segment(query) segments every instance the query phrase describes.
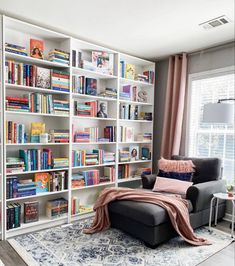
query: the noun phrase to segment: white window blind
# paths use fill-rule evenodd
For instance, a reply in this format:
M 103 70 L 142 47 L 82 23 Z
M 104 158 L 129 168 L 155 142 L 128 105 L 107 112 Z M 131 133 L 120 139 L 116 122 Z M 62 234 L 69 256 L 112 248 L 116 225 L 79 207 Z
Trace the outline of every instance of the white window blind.
M 194 74 L 193 76 L 189 78 L 189 88 L 190 92 L 189 107 L 188 130 L 188 139 L 187 148 L 189 156 L 202 157 L 217 157 L 222 159 L 223 163 L 223 178 L 232 182 L 234 182 L 234 178 L 235 174 L 234 169 L 235 160 L 234 155 L 235 150 L 234 148 L 235 144 L 234 139 L 234 125 L 218 124 L 210 124 L 202 122 L 203 108 L 206 103 L 217 102 L 218 99 L 230 98 L 234 98 L 234 85 L 235 79 L 234 70 L 225 69 L 220 71 Z

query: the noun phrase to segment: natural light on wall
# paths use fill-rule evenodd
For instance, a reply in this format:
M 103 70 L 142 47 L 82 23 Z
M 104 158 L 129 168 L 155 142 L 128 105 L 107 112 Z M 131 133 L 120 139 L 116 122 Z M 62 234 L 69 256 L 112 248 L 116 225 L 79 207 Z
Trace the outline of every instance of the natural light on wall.
M 213 71 L 205 73 L 201 73 L 193 74 L 189 79 L 189 84 L 190 98 L 189 107 L 188 130 L 189 133 L 187 146 L 188 148 L 188 156 L 205 157 L 217 157 L 222 159 L 223 163 L 223 178 L 234 183 L 234 178 L 235 174 L 234 169 L 235 160 L 234 155 L 234 124 L 221 124 L 203 123 L 202 119 L 203 117 L 203 109 L 205 104 L 210 103 L 214 103 L 218 101 L 218 99 L 234 98 L 234 87 L 235 77 L 234 70 L 228 69 L 224 69 L 220 71 Z

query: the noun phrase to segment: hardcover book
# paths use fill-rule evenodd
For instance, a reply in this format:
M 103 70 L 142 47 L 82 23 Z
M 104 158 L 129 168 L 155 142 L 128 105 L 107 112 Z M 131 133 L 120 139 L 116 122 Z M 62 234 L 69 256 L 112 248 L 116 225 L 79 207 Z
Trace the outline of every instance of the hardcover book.
M 35 175 L 35 179 L 36 189 L 37 193 L 48 192 L 49 190 L 50 179 L 50 175 L 47 173 L 36 173 Z
M 126 64 L 125 71 L 125 78 L 134 80 L 135 78 L 135 66 L 131 64 Z
M 108 53 L 103 51 L 92 51 L 92 63 L 97 69 L 98 72 L 99 70 L 105 74 L 113 75 L 113 54 Z
M 130 142 L 134 141 L 134 128 L 132 127 L 126 127 L 125 130 L 126 131 L 125 134 L 125 140 L 126 142 Z
M 97 94 L 97 80 L 92 78 L 86 78 L 86 90 L 85 94 L 89 95 L 93 95 L 96 96 Z
M 37 201 L 34 201 L 30 202 L 24 202 L 24 223 L 28 223 L 35 222 L 39 220 L 39 202 Z
M 130 153 L 131 161 L 139 160 L 139 146 L 134 145 L 130 145 L 129 149 Z
M 44 53 L 44 41 L 35 39 L 30 39 L 30 56 L 35 58 L 42 59 L 43 59 Z
M 51 70 L 49 69 L 44 68 L 40 67 L 37 67 L 36 72 L 36 87 L 47 89 L 50 89 L 51 87 Z

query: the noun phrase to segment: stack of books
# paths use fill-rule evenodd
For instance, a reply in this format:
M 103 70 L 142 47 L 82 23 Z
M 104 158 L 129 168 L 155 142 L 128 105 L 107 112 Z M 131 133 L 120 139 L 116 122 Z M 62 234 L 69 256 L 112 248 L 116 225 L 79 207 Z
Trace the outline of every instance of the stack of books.
M 119 162 L 126 162 L 130 161 L 131 156 L 130 158 L 130 152 L 128 151 L 123 150 L 119 150 Z
M 107 163 L 111 163 L 115 162 L 115 153 L 106 151 L 103 151 L 103 158 L 102 162 L 103 161 L 102 163 L 106 164 Z
M 106 140 L 107 138 L 109 142 L 115 142 L 116 140 L 116 127 L 114 126 L 106 126 L 104 129 L 104 137 Z
M 7 213 L 7 219 L 6 224 L 7 230 L 14 229 L 12 228 L 17 228 L 21 226 L 21 207 L 20 203 L 15 203 L 7 205 L 6 211 Z
M 8 52 L 21 55 L 28 56 L 27 51 L 26 53 L 26 48 L 24 46 L 14 45 L 16 44 L 5 43 L 5 51 Z
M 71 214 L 74 215 L 79 213 L 80 201 L 80 199 L 78 197 L 72 196 L 71 203 Z
M 85 165 L 89 166 L 90 165 L 95 165 L 99 164 L 99 153 L 97 153 L 93 151 L 94 152 L 85 152 Z
M 120 119 L 121 119 L 138 120 L 139 114 L 139 110 L 138 106 L 129 104 L 120 104 Z
M 18 97 L 6 96 L 6 110 L 9 111 L 27 112 L 29 112 L 29 99 L 26 97 Z
M 53 102 L 53 104 L 54 114 L 61 115 L 69 115 L 69 102 L 64 100 L 58 100 L 54 99 Z
M 117 90 L 113 88 L 105 88 L 105 90 L 98 95 L 100 96 L 109 98 L 113 98 L 116 99 L 117 97 Z
M 146 77 L 147 75 L 147 82 L 153 84 L 154 84 L 155 75 L 154 71 L 144 71 L 143 73 Z
M 18 123 L 11 121 L 6 121 L 6 143 L 24 143 L 26 142 L 26 138 L 25 133 L 26 135 L 25 129 L 25 125 L 23 124 Z
M 51 84 L 52 90 L 58 91 L 69 92 L 70 90 L 70 76 L 69 72 L 62 71 L 56 70 L 52 69 L 54 70 L 51 70 Z
M 14 173 L 20 173 L 25 171 L 25 163 L 23 159 L 22 158 L 12 157 L 7 157 L 6 160 L 6 172 L 7 174 Z
M 76 188 L 80 187 L 96 185 L 100 183 L 100 174 L 99 170 L 95 170 L 97 169 L 93 170 L 88 170 L 77 173 L 72 176 L 72 188 Z
M 55 62 L 64 64 L 69 65 L 69 53 L 65 51 L 59 49 L 55 49 L 49 52 L 48 60 L 52 62 Z
M 58 198 L 58 199 L 49 200 L 46 204 L 46 216 L 51 219 L 63 216 L 67 216 L 66 215 L 68 212 L 68 201 L 66 199 L 62 198 Z
M 93 206 L 91 205 L 80 205 L 79 209 L 79 213 L 86 213 L 93 212 Z
M 74 101 L 74 114 L 77 116 L 83 116 L 96 117 L 97 113 L 97 102 L 95 101 L 88 102 L 82 103 L 77 102 L 79 101 Z
M 19 150 L 19 156 L 24 162 L 25 167 L 25 171 L 30 171 L 41 170 L 52 169 L 53 167 L 53 157 L 51 149 L 46 149 L 46 148 L 42 150 L 38 149 L 31 149 Z
M 69 160 L 70 159 L 66 158 L 60 157 L 62 158 L 54 158 L 53 161 L 53 167 L 54 169 L 65 168 L 69 166 Z
M 152 139 L 152 133 L 149 133 L 148 132 L 144 133 L 143 134 L 141 133 L 137 134 L 137 141 L 139 141 L 150 142 Z
M 72 176 L 71 185 L 72 183 L 72 188 L 77 188 L 86 186 L 85 185 L 85 181 L 83 175 L 80 173 L 74 173 Z
M 68 143 L 69 141 L 69 130 L 63 129 L 53 129 L 49 130 L 49 133 L 51 137 L 51 142 L 56 143 Z
M 79 132 L 75 132 L 73 135 L 73 141 L 77 143 L 86 143 L 90 142 L 90 136 L 89 132 L 81 131 L 77 131 Z
M 32 179 L 17 180 L 19 179 L 15 176 L 13 177 L 7 178 L 6 187 L 6 195 L 7 199 L 30 196 L 35 195 L 36 195 L 36 186 Z
M 5 63 L 5 70 L 6 76 L 5 81 L 6 83 L 19 85 L 37 87 L 45 89 L 51 89 L 51 70 L 46 68 L 40 67 L 33 65 L 16 62 L 8 60 Z
M 148 83 L 148 76 L 143 74 L 136 74 L 135 76 L 135 80 Z
M 118 168 L 118 179 L 129 178 L 130 174 L 129 176 L 129 165 L 127 164 L 122 164 L 124 165 L 119 165 Z
M 150 175 L 152 173 L 152 169 L 150 168 L 137 168 L 135 175 L 139 176 L 146 175 Z

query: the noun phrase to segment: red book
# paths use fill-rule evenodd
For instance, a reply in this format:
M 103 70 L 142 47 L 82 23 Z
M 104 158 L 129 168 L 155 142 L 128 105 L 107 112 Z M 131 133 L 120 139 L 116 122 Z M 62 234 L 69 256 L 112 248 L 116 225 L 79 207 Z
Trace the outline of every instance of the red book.
M 69 79 L 69 75 L 65 75 L 56 73 L 52 73 L 52 77 L 56 77 L 60 78 Z
M 6 100 L 11 101 L 23 102 L 27 102 L 27 104 L 29 100 L 27 99 L 29 98 L 24 98 L 16 97 L 6 96 Z
M 109 128 L 104 128 L 104 138 L 109 138 L 107 139 L 111 140 L 111 129 Z

